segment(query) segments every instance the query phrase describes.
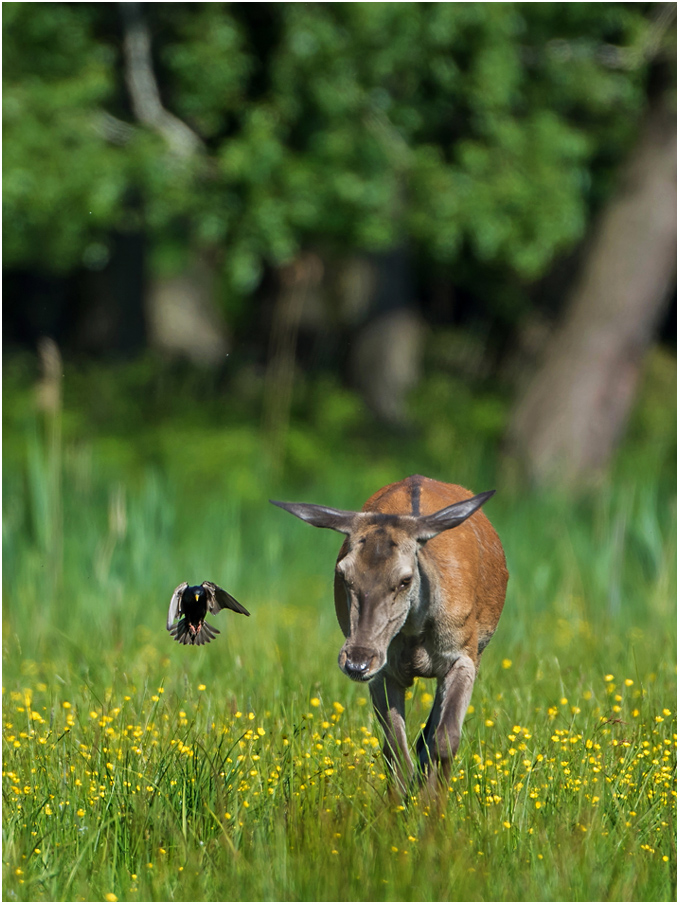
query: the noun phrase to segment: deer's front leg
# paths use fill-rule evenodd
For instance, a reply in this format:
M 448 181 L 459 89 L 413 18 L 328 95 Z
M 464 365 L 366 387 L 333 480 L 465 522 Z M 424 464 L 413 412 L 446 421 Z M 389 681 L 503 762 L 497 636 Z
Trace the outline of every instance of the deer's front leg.
M 403 794 L 408 790 L 413 771 L 413 764 L 409 754 L 405 726 L 405 688 L 389 676 L 380 675 L 369 684 L 373 705 L 385 735 L 383 753 L 389 768 L 396 780 Z
M 420 766 L 425 772 L 429 772 L 427 784 L 430 789 L 434 790 L 440 782 L 447 781 L 452 769 L 452 762 L 459 746 L 462 726 L 470 701 L 476 674 L 475 663 L 466 655 L 461 655 L 438 685 L 432 712 L 429 717 L 425 742 L 419 753 Z

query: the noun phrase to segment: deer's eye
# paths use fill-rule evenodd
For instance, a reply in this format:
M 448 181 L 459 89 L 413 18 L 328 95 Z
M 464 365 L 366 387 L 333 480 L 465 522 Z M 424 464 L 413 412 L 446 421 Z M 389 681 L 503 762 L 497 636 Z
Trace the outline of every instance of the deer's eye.
M 397 589 L 402 590 L 408 587 L 412 580 L 412 575 L 407 575 L 402 578 Z

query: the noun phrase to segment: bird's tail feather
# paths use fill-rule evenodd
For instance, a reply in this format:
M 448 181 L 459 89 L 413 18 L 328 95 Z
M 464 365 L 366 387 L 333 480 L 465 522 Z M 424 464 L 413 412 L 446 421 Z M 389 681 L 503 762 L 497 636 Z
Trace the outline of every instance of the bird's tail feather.
M 201 645 L 209 642 L 214 639 L 219 632 L 219 630 L 205 622 L 198 633 L 194 634 L 190 632 L 186 616 L 170 628 L 170 635 L 179 643 L 186 645 Z

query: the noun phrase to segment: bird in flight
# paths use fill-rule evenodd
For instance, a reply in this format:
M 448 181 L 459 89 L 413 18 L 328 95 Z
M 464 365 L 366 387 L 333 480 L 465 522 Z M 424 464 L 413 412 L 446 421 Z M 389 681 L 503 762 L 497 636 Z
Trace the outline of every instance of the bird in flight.
M 189 586 L 188 582 L 184 582 L 176 588 L 171 598 L 167 622 L 167 629 L 175 640 L 182 644 L 201 645 L 212 641 L 220 631 L 204 621 L 207 613 L 215 614 L 224 608 L 228 608 L 238 613 L 248 616 L 251 614 L 239 602 L 222 588 L 209 581 L 204 581 L 201 585 Z M 178 623 L 173 622 L 180 616 Z

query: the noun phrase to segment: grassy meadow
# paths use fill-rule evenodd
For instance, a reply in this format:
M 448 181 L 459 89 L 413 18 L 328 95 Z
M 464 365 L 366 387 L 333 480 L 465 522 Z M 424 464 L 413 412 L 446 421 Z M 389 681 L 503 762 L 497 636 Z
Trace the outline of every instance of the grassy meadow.
M 299 386 L 282 463 L 273 463 L 245 393 L 219 394 L 204 376 L 174 377 L 140 365 L 81 372 L 66 367 L 62 403 L 37 407 L 30 361 L 7 370 L 4 383 L 3 574 L 3 899 L 15 900 L 676 900 L 676 521 L 674 364 L 652 362 L 624 448 L 599 488 L 580 494 L 541 494 L 524 489 L 495 454 L 507 401 L 433 378 L 413 398 L 415 430 L 406 436 L 378 433 L 351 394 L 327 382 Z M 333 564 L 340 536 L 311 528 L 268 504 L 270 496 L 356 509 L 376 488 L 415 472 L 498 493 L 485 509 L 504 543 L 511 578 L 500 628 L 483 656 L 452 781 L 442 801 L 390 799 L 367 687 L 348 681 L 335 664 L 342 639 L 332 604 Z M 178 582 L 217 581 L 248 607 L 250 619 L 225 610 L 211 621 L 222 632 L 212 644 L 196 649 L 176 645 L 165 630 L 166 608 Z M 412 687 L 407 716 L 412 743 L 433 702 L 434 682 L 420 681 Z

